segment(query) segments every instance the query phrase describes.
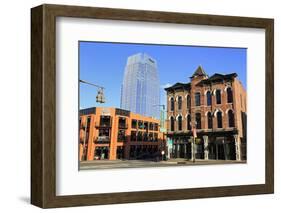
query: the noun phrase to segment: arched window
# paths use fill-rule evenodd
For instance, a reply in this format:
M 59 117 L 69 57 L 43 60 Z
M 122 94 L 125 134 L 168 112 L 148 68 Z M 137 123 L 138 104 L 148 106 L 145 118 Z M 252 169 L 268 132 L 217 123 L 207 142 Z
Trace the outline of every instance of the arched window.
M 207 102 L 207 106 L 211 106 L 212 102 L 212 98 L 211 93 L 209 90 L 206 94 Z
M 201 129 L 201 113 L 197 113 L 195 114 L 196 124 L 196 129 Z
M 173 96 L 170 100 L 170 110 L 173 111 L 174 111 L 174 100 Z
M 229 86 L 227 89 L 227 101 L 228 103 L 232 103 L 233 101 L 233 93 L 231 88 Z
M 174 131 L 174 117 L 171 117 L 170 120 L 170 131 Z
M 196 93 L 195 94 L 195 104 L 196 106 L 200 106 L 201 105 L 200 100 L 200 93 L 198 92 Z
M 234 127 L 234 114 L 232 110 L 229 110 L 228 113 L 228 121 L 229 127 Z
M 216 117 L 217 115 L 217 128 L 222 128 L 222 112 L 220 111 L 218 111 Z
M 212 129 L 213 127 L 212 117 L 212 113 L 210 112 L 208 112 L 207 115 L 208 129 Z
M 216 90 L 216 102 L 217 104 L 221 104 L 221 90 Z
M 190 109 L 191 107 L 191 99 L 189 94 L 187 97 L 187 109 Z
M 182 97 L 180 95 L 178 98 L 178 110 L 181 110 L 182 108 Z
M 178 116 L 178 131 L 181 131 L 182 129 L 182 116 L 180 116 L 182 115 Z
M 189 113 L 187 116 L 187 129 L 190 130 L 191 130 L 191 116 Z

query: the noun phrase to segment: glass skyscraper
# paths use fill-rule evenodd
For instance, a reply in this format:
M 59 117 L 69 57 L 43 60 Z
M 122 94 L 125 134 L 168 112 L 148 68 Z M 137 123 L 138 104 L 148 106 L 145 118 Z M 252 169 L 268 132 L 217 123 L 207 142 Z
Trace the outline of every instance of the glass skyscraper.
M 146 116 L 154 117 L 155 118 L 159 118 L 160 106 L 160 85 L 158 73 L 157 68 L 157 62 L 153 58 L 148 55 L 144 53 L 139 53 L 128 57 L 127 62 L 124 73 L 123 81 L 121 89 L 121 108 Z

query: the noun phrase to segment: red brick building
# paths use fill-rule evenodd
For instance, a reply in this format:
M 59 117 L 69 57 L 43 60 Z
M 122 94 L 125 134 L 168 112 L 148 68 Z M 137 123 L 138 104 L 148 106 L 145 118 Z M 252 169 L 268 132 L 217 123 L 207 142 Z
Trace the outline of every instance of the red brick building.
M 165 151 L 165 146 L 164 133 L 160 133 L 160 121 L 156 119 L 136 114 L 126 110 L 115 108 L 110 108 L 95 107 L 91 108 L 80 110 L 79 128 L 80 148 L 80 160 L 94 160 L 107 159 L 111 160 L 122 159 L 142 159 L 146 158 L 155 159 L 160 156 L 161 151 Z
M 246 160 L 246 111 L 247 107 L 246 96 L 246 92 L 238 78 L 236 73 L 226 74 L 215 74 L 209 77 L 200 65 L 190 78 L 190 82 L 186 83 L 177 83 L 170 87 L 165 89 L 167 93 L 167 138 L 172 144 L 172 149 L 169 154 L 174 158 L 183 158 L 192 159 L 194 155 L 197 159 L 232 160 Z M 193 141 L 192 126 L 196 127 L 197 138 Z

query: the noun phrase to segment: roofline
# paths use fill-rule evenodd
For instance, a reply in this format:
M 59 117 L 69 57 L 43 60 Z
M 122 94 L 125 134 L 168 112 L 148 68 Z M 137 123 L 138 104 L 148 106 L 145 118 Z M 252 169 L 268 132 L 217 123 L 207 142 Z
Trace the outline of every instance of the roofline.
M 223 79 L 224 80 L 228 78 L 234 78 L 238 77 L 238 75 L 235 71 L 234 73 L 225 74 L 215 73 L 211 76 L 207 78 L 200 81 L 197 85 L 199 85 L 203 83 L 211 83 L 215 80 L 210 79 L 216 75 L 218 75 L 222 77 Z M 182 87 L 184 88 L 186 86 L 190 86 L 191 82 L 185 83 L 178 82 L 176 83 L 172 86 L 171 86 L 163 89 L 166 91 L 176 90 L 177 89 Z M 177 85 L 177 84 L 181 84 L 182 85 Z
M 178 82 L 176 83 L 172 86 L 165 88 L 164 89 L 165 91 L 174 90 L 178 88 L 190 87 L 190 82 L 188 83 L 182 83 Z M 177 84 L 182 84 L 177 86 L 176 87 Z

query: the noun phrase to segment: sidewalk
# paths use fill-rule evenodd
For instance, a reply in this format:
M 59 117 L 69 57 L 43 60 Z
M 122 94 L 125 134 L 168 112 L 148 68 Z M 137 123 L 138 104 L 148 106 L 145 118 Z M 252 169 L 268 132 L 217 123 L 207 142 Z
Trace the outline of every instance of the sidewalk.
M 201 159 L 196 159 L 195 163 L 190 160 L 181 158 L 177 158 L 175 159 L 171 159 L 167 161 L 161 161 L 155 162 L 157 161 L 143 160 L 104 160 L 84 161 L 80 162 L 80 170 L 99 169 L 105 169 L 126 168 L 135 168 L 154 167 L 177 166 L 188 166 L 205 165 L 224 164 L 245 163 L 247 163 L 245 161 L 225 160 L 208 160 L 208 161 Z

